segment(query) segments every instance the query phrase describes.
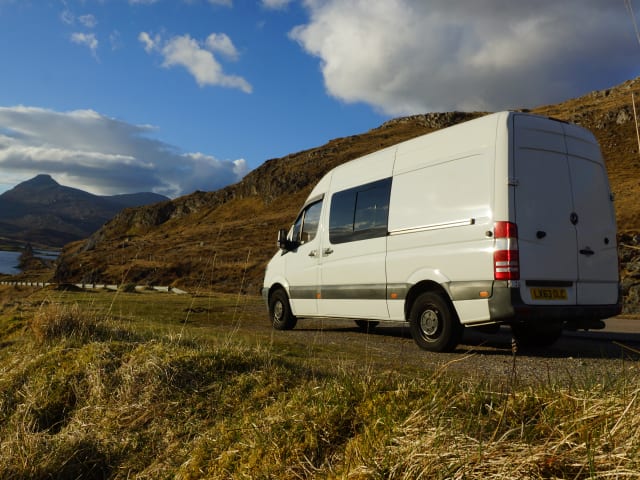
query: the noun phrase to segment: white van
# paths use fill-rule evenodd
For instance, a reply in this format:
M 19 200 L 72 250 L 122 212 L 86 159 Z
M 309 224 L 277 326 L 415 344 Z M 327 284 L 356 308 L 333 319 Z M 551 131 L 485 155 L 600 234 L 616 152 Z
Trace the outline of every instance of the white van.
M 275 329 L 293 329 L 298 318 L 324 317 L 354 319 L 362 329 L 384 322 L 409 322 L 411 334 L 421 348 L 434 351 L 453 350 L 460 341 L 463 327 L 510 324 L 517 340 L 523 345 L 549 345 L 558 338 L 564 328 L 603 328 L 602 320 L 621 312 L 613 198 L 599 146 L 592 133 L 578 126 L 525 113 L 500 112 L 421 136 L 343 164 L 326 174 L 314 188 L 289 232 L 280 230 L 278 241 L 280 249 L 268 264 L 262 290 Z

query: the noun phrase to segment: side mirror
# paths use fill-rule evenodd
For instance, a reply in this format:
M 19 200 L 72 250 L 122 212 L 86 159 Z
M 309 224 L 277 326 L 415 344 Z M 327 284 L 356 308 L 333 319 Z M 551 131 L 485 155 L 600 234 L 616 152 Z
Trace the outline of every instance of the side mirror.
M 281 228 L 278 232 L 278 238 L 277 240 L 278 248 L 282 250 L 288 250 L 290 243 L 287 239 L 287 230 Z

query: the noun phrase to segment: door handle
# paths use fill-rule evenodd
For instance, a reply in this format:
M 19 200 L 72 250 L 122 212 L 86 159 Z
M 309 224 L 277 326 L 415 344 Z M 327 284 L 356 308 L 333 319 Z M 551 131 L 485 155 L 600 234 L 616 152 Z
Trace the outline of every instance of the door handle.
M 595 254 L 595 252 L 588 247 L 584 249 L 582 249 L 578 252 L 583 255 L 590 256 Z
M 329 248 L 325 248 L 323 251 L 323 255 L 326 256 L 332 254 L 334 252 L 333 249 Z
M 312 257 L 316 257 L 318 252 L 316 251 L 318 250 L 311 250 L 308 255 L 308 256 Z

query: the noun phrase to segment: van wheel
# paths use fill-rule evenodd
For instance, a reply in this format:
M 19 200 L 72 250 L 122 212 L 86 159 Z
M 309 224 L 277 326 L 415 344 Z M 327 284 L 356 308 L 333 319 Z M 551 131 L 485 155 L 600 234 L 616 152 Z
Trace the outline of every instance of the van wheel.
M 562 323 L 554 323 L 538 325 L 534 325 L 526 324 L 514 324 L 511 326 L 513 335 L 520 347 L 527 348 L 539 348 L 548 347 L 552 345 L 559 339 L 562 334 L 563 327 Z
M 376 321 L 360 320 L 355 320 L 355 322 L 359 329 L 363 332 L 367 333 L 373 331 L 373 329 L 380 323 Z
M 278 289 L 271 295 L 269 303 L 269 312 L 273 328 L 280 330 L 289 330 L 294 328 L 297 322 L 297 318 L 292 314 L 288 298 L 286 293 L 283 289 Z
M 434 292 L 427 292 L 419 295 L 412 307 L 410 315 L 410 329 L 413 339 L 420 348 L 431 351 L 442 352 L 454 350 L 461 338 L 463 329 L 455 313 L 447 302 L 438 294 Z

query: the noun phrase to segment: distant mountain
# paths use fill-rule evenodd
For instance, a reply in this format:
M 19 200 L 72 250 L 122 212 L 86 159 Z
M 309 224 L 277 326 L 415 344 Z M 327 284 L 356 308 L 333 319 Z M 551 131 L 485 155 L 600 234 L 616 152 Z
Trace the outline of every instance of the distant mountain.
M 138 207 L 168 200 L 165 196 L 152 193 L 141 193 L 111 196 L 99 196 L 77 189 L 60 185 L 49 175 L 41 174 L 29 180 L 0 195 L 0 238 L 10 243 L 23 242 L 52 247 L 61 247 L 67 243 L 88 237 L 124 208 L 131 207 Z

